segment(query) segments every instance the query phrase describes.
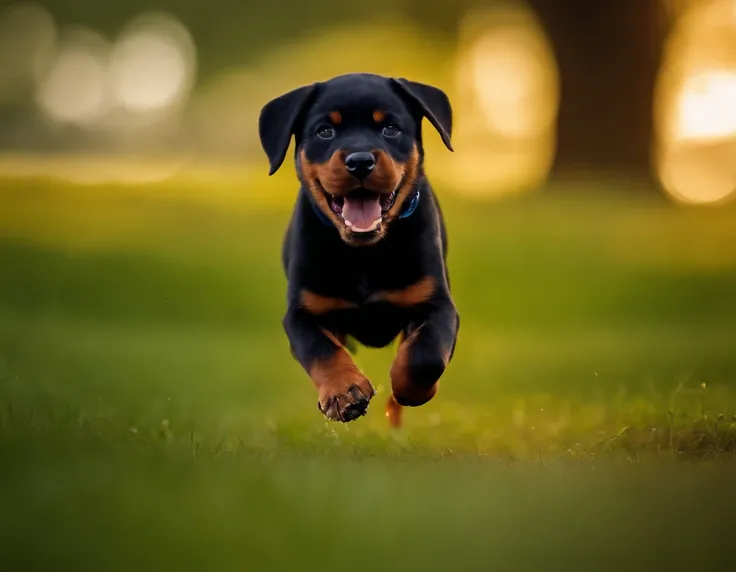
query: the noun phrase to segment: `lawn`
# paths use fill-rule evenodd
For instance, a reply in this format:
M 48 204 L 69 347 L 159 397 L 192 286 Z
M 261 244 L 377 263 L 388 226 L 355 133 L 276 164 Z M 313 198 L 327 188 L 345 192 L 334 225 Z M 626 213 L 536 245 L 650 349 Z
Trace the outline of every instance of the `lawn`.
M 607 193 L 552 193 L 491 203 L 443 196 L 450 237 L 450 269 L 462 326 L 456 354 L 435 401 L 406 413 L 402 430 L 391 431 L 383 415 L 392 350 L 359 350 L 356 359 L 380 391 L 367 416 L 344 427 L 321 419 L 311 383 L 290 356 L 282 327 L 285 285 L 280 265 L 280 240 L 290 212 L 289 189 L 262 198 L 232 186 L 212 198 L 164 184 L 129 188 L 5 180 L 0 187 L 0 570 L 492 570 L 732 570 L 736 471 L 736 212 L 732 209 L 682 209 L 651 197 L 636 197 L 614 187 Z

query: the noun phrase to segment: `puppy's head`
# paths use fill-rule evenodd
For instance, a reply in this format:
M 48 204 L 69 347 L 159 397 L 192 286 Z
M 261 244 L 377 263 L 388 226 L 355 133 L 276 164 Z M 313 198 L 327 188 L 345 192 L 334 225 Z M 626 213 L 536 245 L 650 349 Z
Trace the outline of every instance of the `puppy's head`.
M 422 168 L 421 122 L 425 116 L 438 132 L 447 148 L 451 150 L 452 111 L 447 95 L 438 88 L 415 82 L 369 74 L 349 74 L 293 90 L 267 103 L 262 109 L 259 122 L 261 143 L 270 163 L 270 174 L 275 173 L 283 162 L 293 135 L 296 142 L 296 164 L 299 177 L 314 204 L 337 229 L 343 241 L 354 246 L 373 244 L 381 240 L 412 194 Z

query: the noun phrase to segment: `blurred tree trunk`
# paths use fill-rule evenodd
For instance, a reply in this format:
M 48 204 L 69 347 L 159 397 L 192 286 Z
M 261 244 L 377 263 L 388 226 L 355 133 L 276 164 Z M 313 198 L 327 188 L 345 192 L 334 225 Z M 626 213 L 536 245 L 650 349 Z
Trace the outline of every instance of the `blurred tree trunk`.
M 576 171 L 591 171 L 615 173 L 652 178 L 653 97 L 666 31 L 661 0 L 529 0 L 529 4 L 537 13 L 553 46 L 561 76 L 561 102 L 558 119 L 557 152 L 553 176 Z

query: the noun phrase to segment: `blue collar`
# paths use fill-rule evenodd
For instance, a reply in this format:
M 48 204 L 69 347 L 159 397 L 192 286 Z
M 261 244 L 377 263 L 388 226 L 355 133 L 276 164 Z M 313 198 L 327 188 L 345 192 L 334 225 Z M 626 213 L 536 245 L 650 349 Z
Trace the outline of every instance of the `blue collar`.
M 420 194 L 419 190 L 416 190 L 413 194 L 410 200 L 402 207 L 402 211 L 399 216 L 400 219 L 408 218 L 410 216 L 415 212 L 419 204 Z
M 416 190 L 408 201 L 406 201 L 398 218 L 403 219 L 407 218 L 415 212 L 418 206 L 420 197 L 419 190 Z M 310 202 L 312 205 L 314 211 L 321 222 L 327 226 L 333 226 L 331 221 L 329 219 L 314 203 L 310 197 Z

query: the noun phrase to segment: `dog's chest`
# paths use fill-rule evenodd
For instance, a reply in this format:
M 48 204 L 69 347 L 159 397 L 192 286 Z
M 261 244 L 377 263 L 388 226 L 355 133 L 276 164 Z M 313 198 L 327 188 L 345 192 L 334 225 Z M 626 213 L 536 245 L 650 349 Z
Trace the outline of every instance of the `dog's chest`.
M 349 287 L 358 303 L 367 305 L 377 292 L 400 289 L 421 278 L 424 274 L 424 270 L 421 265 L 421 255 L 417 252 L 409 252 L 404 248 L 395 248 L 391 249 L 378 249 L 355 256 L 347 266 L 350 271 L 345 277 Z
M 361 308 L 374 309 L 377 294 L 388 291 L 398 291 L 408 287 L 428 275 L 428 269 L 423 267 L 422 262 L 424 258 L 421 251 L 409 241 L 388 241 L 384 244 L 364 249 L 339 245 L 336 250 L 326 255 L 326 250 L 316 251 L 305 257 L 310 263 L 300 265 L 300 274 L 294 277 L 301 287 L 321 296 L 343 300 Z
M 355 280 L 354 288 L 357 301 L 360 305 L 364 305 L 367 303 L 376 287 L 366 275 L 362 274 L 358 274 Z
M 350 298 L 360 306 L 370 308 L 375 306 L 376 296 L 381 292 L 401 290 L 412 282 L 413 277 L 422 275 L 418 272 L 410 271 L 410 264 L 400 270 L 387 265 L 382 267 L 375 266 L 368 272 L 364 272 L 359 269 L 350 276 L 346 276 L 345 288 Z
M 376 299 L 376 293 L 381 291 L 377 286 L 374 277 L 357 275 L 350 285 L 350 301 L 355 303 L 357 307 L 345 309 L 339 309 L 321 317 L 328 328 L 351 335 L 362 344 L 372 347 L 383 347 L 396 338 L 400 331 L 408 326 L 412 315 L 410 309 L 399 307 L 380 299 Z

